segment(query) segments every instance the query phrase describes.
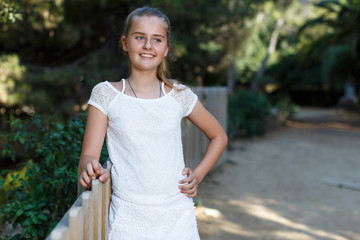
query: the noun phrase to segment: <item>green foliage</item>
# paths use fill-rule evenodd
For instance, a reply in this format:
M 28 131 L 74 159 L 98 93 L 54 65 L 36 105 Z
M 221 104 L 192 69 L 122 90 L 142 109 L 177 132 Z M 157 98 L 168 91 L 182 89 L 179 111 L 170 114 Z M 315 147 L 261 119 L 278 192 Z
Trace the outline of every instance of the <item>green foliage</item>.
M 228 123 L 229 133 L 230 137 L 245 136 L 249 136 L 260 135 L 264 134 L 266 129 L 267 123 L 267 119 L 270 115 L 270 104 L 266 97 L 263 94 L 249 91 L 247 90 L 241 90 L 236 92 L 229 96 L 229 104 L 228 111 L 229 109 L 228 119 L 229 125 Z
M 212 84 L 213 78 L 219 77 L 213 74 L 225 71 L 229 63 L 229 55 L 232 55 L 243 45 L 247 35 L 244 26 L 246 19 L 254 15 L 259 4 L 266 2 L 261 0 L 253 1 L 220 1 L 216 0 L 204 1 L 193 1 L 189 0 L 177 1 L 158 0 L 152 2 L 152 6 L 161 8 L 169 16 L 173 26 L 173 32 L 175 47 L 175 56 L 177 59 L 175 72 L 178 77 L 188 82 L 193 81 L 196 79 L 205 85 Z M 221 79 L 217 79 L 217 84 L 221 84 L 225 83 L 226 78 L 222 77 Z
M 299 109 L 299 108 L 291 99 L 288 95 L 274 94 L 276 95 L 269 95 L 268 98 L 270 100 L 272 107 L 272 115 L 274 118 L 275 124 L 284 124 L 286 120 L 287 120 L 293 116 Z
M 332 85 L 337 87 L 337 88 L 342 91 L 344 82 L 353 74 L 355 75 L 358 70 L 358 66 L 355 65 L 356 60 L 354 56 L 351 51 L 351 47 L 347 44 L 342 45 L 337 45 L 328 47 L 324 54 L 322 65 L 322 76 L 325 82 Z
M 0 24 L 3 23 L 14 23 L 19 20 L 22 20 L 22 15 L 20 12 L 18 3 L 14 1 L 8 0 L 0 0 Z
M 75 0 L 70 1 L 58 0 L 54 1 L 40 0 L 17 0 L 18 10 L 23 12 L 23 21 L 19 24 L 3 23 L 0 27 L 0 45 L 6 53 L 12 53 L 4 57 L 15 56 L 18 60 L 16 65 L 22 69 L 21 75 L 17 75 L 16 78 L 6 75 L 6 81 L 13 84 L 6 94 L 0 94 L 0 98 L 11 95 L 13 99 L 7 98 L 0 103 L 0 108 L 6 108 L 6 116 L 15 112 L 30 114 L 34 112 L 44 115 L 54 115 L 54 119 L 67 119 L 79 109 L 83 109 L 92 87 L 97 83 L 104 80 L 117 81 L 128 74 L 127 63 L 120 48 L 119 43 L 125 17 L 133 10 L 146 4 L 158 8 L 168 15 L 172 23 L 172 43 L 176 60 L 170 64 L 173 77 L 194 85 L 195 80 L 204 85 L 225 85 L 229 56 L 234 55 L 243 44 L 247 36 L 247 31 L 244 27 L 246 19 L 253 17 L 256 13 L 258 6 L 265 0 L 249 1 L 192 1 L 188 0 L 180 1 L 156 0 L 148 3 L 138 0 L 109 1 Z M 6 67 L 6 72 L 12 73 L 13 67 Z M 4 86 L 1 81 L 0 88 Z
M 242 48 L 237 51 L 235 60 L 239 75 L 239 80 L 240 84 L 247 84 L 252 81 L 260 68 L 263 60 L 267 53 L 270 40 L 276 24 L 277 20 L 282 19 L 284 20 L 284 25 L 280 30 L 278 41 L 275 52 L 271 54 L 267 62 L 267 66 L 275 65 L 282 61 L 283 58 L 287 56 L 296 54 L 301 46 L 305 44 L 305 40 L 296 38 L 297 29 L 308 19 L 316 14 L 311 6 L 305 6 L 299 1 L 267 1 L 262 5 L 258 6 L 256 15 L 252 18 L 246 19 L 245 27 L 248 35 Z
M 25 97 L 28 92 L 29 85 L 23 81 L 23 76 L 26 72 L 26 68 L 20 64 L 19 57 L 15 54 L 8 55 L 0 55 L 0 105 L 3 105 L 7 107 L 23 104 Z
M 20 164 L 20 170 L 25 169 L 25 177 L 16 172 L 12 173 L 8 170 L 2 171 L 0 181 L 1 190 L 5 192 L 7 203 L 1 203 L 0 215 L 3 222 L 8 222 L 16 226 L 18 223 L 22 229 L 22 233 L 11 239 L 43 239 L 56 224 L 66 212 L 76 198 L 77 190 L 77 178 L 78 160 L 80 156 L 82 139 L 84 134 L 85 124 L 85 112 L 65 123 L 53 123 L 45 124 L 39 115 L 33 115 L 30 121 L 23 121 L 19 119 L 12 118 L 10 123 L 11 127 L 11 134 L 8 135 L 8 143 L 3 153 L 13 158 L 17 157 L 12 146 L 16 143 L 21 144 L 26 152 L 26 155 L 28 160 Z M 102 154 L 102 159 L 106 159 L 107 153 L 104 148 Z M 6 177 L 9 173 L 11 177 L 10 181 L 6 181 Z M 6 182 L 6 190 L 4 187 Z
M 315 5 L 323 10 L 323 14 L 316 18 L 310 20 L 303 25 L 299 30 L 299 34 L 303 33 L 305 30 L 318 28 L 320 26 L 325 26 L 330 30 L 318 36 L 313 42 L 304 47 L 302 57 L 300 63 L 304 66 L 309 66 L 308 62 L 312 59 L 316 59 L 323 62 L 321 72 L 325 83 L 335 85 L 343 84 L 350 78 L 355 79 L 354 84 L 357 89 L 360 84 L 360 37 L 359 33 L 360 5 L 360 0 L 328 1 L 323 0 Z
M 11 115 L 11 109 L 17 109 L 30 115 L 35 112 L 40 113 L 45 117 L 51 116 L 52 119 L 61 120 L 67 120 L 77 112 L 86 107 L 86 101 L 88 100 L 92 87 L 101 80 L 115 81 L 120 79 L 121 73 L 127 67 L 121 65 L 118 58 L 109 49 L 103 48 L 89 55 L 77 64 L 66 65 L 55 68 L 42 68 L 31 66 L 27 66 L 20 64 L 18 56 L 14 54 L 1 56 L 0 69 L 0 107 L 6 108 Z

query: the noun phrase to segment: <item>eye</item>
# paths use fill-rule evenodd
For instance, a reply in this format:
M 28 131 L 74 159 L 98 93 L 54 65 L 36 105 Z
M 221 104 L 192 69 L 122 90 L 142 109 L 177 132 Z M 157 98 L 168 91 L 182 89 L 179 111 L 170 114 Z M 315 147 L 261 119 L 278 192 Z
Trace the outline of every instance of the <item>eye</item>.
M 154 42 L 161 42 L 161 39 L 157 38 L 156 39 L 155 37 Z
M 145 38 L 142 36 L 138 36 L 134 38 L 138 40 L 143 40 Z

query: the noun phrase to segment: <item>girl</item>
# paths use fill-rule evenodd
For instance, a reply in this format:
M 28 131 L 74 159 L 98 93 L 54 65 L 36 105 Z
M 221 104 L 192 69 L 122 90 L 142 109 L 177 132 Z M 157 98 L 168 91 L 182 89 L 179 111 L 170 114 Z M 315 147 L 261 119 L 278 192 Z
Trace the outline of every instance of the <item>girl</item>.
M 227 137 L 222 127 L 198 100 L 196 96 L 188 87 L 170 80 L 165 59 L 169 50 L 170 23 L 167 17 L 157 9 L 144 7 L 131 12 L 125 21 L 125 32 L 121 39 L 123 49 L 129 56 L 131 67 L 130 77 L 117 82 L 103 82 L 96 85 L 93 89 L 89 102 L 87 122 L 79 165 L 80 183 L 85 187 L 90 187 L 92 178 L 105 182 L 109 177 L 98 162 L 105 135 L 109 154 L 113 166 L 111 171 L 112 183 L 112 195 L 109 216 L 109 240 L 143 240 L 147 239 L 162 240 L 194 240 L 199 239 L 192 197 L 196 197 L 198 185 L 223 153 L 227 143 Z M 210 141 L 208 148 L 201 162 L 193 171 L 184 166 L 181 138 L 181 120 L 185 116 L 205 133 Z

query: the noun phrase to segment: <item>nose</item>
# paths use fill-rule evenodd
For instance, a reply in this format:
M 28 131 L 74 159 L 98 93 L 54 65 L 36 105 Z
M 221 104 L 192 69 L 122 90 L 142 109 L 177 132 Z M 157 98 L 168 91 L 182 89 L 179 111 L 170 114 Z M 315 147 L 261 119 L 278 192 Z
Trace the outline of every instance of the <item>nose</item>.
M 151 40 L 147 38 L 146 39 L 144 42 L 143 48 L 146 49 L 151 49 L 152 45 L 151 44 Z

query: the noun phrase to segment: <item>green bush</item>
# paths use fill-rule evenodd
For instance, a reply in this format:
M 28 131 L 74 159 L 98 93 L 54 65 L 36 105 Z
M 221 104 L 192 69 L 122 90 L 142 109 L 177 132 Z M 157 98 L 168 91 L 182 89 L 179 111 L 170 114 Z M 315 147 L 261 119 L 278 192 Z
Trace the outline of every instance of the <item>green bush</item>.
M 76 115 L 79 110 L 84 108 L 89 97 L 92 89 L 97 83 L 105 80 L 112 81 L 119 81 L 121 77 L 125 77 L 127 70 L 127 64 L 121 59 L 110 49 L 105 47 L 87 55 L 76 63 L 54 67 L 45 67 L 22 64 L 18 55 L 14 54 L 6 54 L 0 55 L 0 107 L 5 112 L 0 115 L 9 115 L 18 112 L 17 115 L 24 114 L 28 115 L 35 112 L 40 114 L 45 118 L 50 118 L 63 121 L 67 120 Z M 1 124 L 2 119 L 0 119 L 0 128 Z
M 240 136 L 249 136 L 260 135 L 264 134 L 266 129 L 267 123 L 267 117 L 270 116 L 270 104 L 266 97 L 263 94 L 249 91 L 247 90 L 241 90 L 236 92 L 229 96 L 229 111 L 228 124 L 229 134 L 230 138 Z
M 278 95 L 274 96 L 271 96 L 272 108 L 272 113 L 276 124 L 283 124 L 297 112 L 299 108 L 291 99 L 288 95 Z
M 13 159 L 17 156 L 13 146 L 20 143 L 23 147 L 28 160 L 20 164 L 19 172 L 25 168 L 25 175 L 11 173 L 11 180 L 6 182 L 6 176 L 11 171 L 7 170 L 2 170 L 0 178 L 0 189 L 6 194 L 6 203 L 1 203 L 0 214 L 3 222 L 11 223 L 14 227 L 19 224 L 23 232 L 14 236 L 6 236 L 5 239 L 43 239 L 62 217 L 75 200 L 77 193 L 77 173 L 79 157 L 81 152 L 81 145 L 86 123 L 86 113 L 84 112 L 65 123 L 53 123 L 45 124 L 39 115 L 33 115 L 30 121 L 24 121 L 13 118 L 11 120 L 11 134 L 8 135 L 7 142 L 3 154 L 10 156 Z M 107 159 L 107 153 L 103 148 L 102 159 Z

